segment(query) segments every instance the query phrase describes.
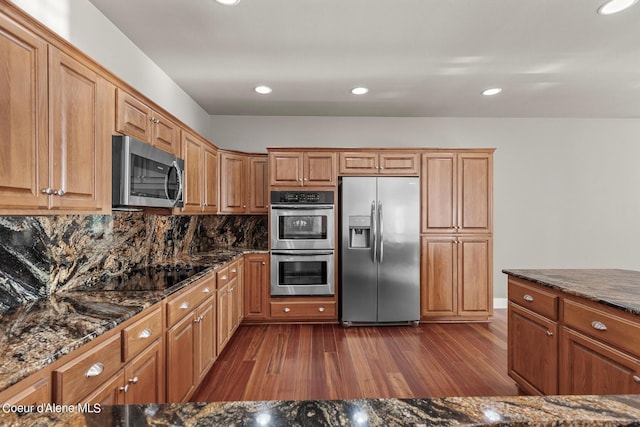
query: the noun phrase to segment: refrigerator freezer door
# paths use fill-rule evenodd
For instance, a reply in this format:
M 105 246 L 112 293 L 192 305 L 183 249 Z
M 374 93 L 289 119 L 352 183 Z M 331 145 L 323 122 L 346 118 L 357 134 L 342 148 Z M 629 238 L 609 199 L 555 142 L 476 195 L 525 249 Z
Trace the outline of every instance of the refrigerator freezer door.
M 382 222 L 378 227 L 380 231 L 379 259 L 381 262 L 378 266 L 378 322 L 391 322 L 418 321 L 420 316 L 419 265 L 419 211 L 419 178 L 385 177 L 378 179 L 378 217 Z
M 376 232 L 375 221 L 377 216 L 374 208 L 372 213 L 372 202 L 376 207 L 376 177 L 344 177 L 342 181 L 341 196 L 341 222 L 342 226 L 341 239 L 341 278 L 342 322 L 377 322 L 377 272 L 373 254 L 375 253 Z M 369 232 L 370 244 L 364 245 L 360 242 L 352 248 L 349 239 L 349 225 L 359 221 L 366 224 L 363 218 L 373 218 L 374 222 L 370 220 L 370 227 Z

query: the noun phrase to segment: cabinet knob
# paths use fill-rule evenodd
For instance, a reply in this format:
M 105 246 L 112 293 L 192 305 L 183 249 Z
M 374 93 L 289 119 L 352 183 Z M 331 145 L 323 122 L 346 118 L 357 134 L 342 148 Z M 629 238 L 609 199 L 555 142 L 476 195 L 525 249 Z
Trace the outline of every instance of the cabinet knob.
M 101 363 L 96 363 L 89 368 L 85 374 L 87 378 L 95 377 L 99 375 L 103 372 L 105 366 Z
M 127 393 L 129 389 L 129 384 L 127 384 L 123 387 L 120 387 L 119 390 L 125 392 L 123 393 Z
M 603 323 L 599 321 L 593 321 L 591 324 L 592 327 L 597 330 L 602 331 L 606 331 L 607 329 L 606 325 Z
M 148 328 L 147 328 L 140 332 L 140 333 L 138 336 L 139 338 L 144 339 L 151 337 L 152 333 L 152 330 Z
M 265 265 L 266 265 L 266 261 L 265 263 L 264 261 L 260 264 Z
M 153 117 L 149 117 L 149 121 L 152 122 L 154 122 L 154 118 Z
M 533 302 L 534 300 L 534 299 L 531 295 L 527 294 L 526 293 L 523 297 L 524 300 L 528 302 Z
M 319 306 L 318 311 L 322 313 L 323 311 L 324 313 L 325 309 L 324 307 L 320 307 Z
M 237 268 L 236 270 L 235 268 L 230 271 L 233 273 L 237 273 Z
M 291 311 L 292 310 L 288 307 L 286 307 L 282 310 L 286 313 L 287 313 Z
M 639 383 L 640 383 L 640 376 L 634 375 L 632 378 L 634 382 Z
M 53 194 L 53 192 L 54 192 L 52 188 L 46 187 L 48 188 L 41 189 L 42 193 L 49 195 Z
M 552 332 L 548 330 L 547 329 L 546 333 L 549 337 L 553 336 L 553 332 Z
M 202 291 L 205 293 L 210 293 L 210 289 L 211 288 L 207 287 Z
M 62 189 L 58 189 L 60 190 L 55 191 L 55 194 L 59 196 L 63 196 L 66 192 Z
M 134 377 L 130 379 L 129 378 L 129 383 L 135 384 L 138 383 L 139 380 L 137 376 Z
M 188 309 L 190 305 L 189 302 L 185 302 L 187 301 L 183 302 L 180 306 L 181 309 Z

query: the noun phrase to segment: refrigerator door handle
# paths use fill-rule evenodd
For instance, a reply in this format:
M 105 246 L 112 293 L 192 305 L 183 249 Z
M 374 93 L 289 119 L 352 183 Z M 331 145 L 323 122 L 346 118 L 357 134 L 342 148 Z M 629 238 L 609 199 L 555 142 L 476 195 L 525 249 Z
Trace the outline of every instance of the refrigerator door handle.
M 383 215 L 382 202 L 379 202 L 378 207 L 379 232 L 379 263 L 382 264 L 383 262 L 383 256 L 384 244 L 383 240 L 384 236 L 384 230 Z
M 371 217 L 372 233 L 370 237 L 370 241 L 372 256 L 372 260 L 375 264 L 377 255 L 377 237 L 376 214 L 376 204 L 374 199 L 371 204 Z

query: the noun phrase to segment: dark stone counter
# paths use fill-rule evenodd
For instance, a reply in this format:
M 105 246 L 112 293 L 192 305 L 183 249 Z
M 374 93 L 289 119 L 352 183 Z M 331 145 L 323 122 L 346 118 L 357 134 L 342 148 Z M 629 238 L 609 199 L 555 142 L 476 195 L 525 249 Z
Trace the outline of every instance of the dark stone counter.
M 145 309 L 185 287 L 229 261 L 245 253 L 258 252 L 266 252 L 240 249 L 223 249 L 214 251 L 182 257 L 175 262 L 193 263 L 210 267 L 195 275 L 167 289 L 155 291 L 102 291 L 98 288 L 80 292 L 76 291 L 59 292 L 26 304 L 6 309 L 0 312 L 0 391 L 9 387 L 125 321 Z
M 372 399 L 333 401 L 287 401 L 198 403 L 150 405 L 108 406 L 97 408 L 101 413 L 79 413 L 76 406 L 73 413 L 50 412 L 19 414 L 6 407 L 0 414 L 0 425 L 27 425 L 122 426 L 214 426 L 222 425 L 247 426 L 522 426 L 617 426 L 640 425 L 640 396 L 622 396 L 560 396 L 538 397 L 459 397 L 432 399 Z
M 640 315 L 640 272 L 628 270 L 610 269 L 503 269 L 503 273 L 555 289 L 567 294 L 574 295 L 613 307 L 633 314 Z

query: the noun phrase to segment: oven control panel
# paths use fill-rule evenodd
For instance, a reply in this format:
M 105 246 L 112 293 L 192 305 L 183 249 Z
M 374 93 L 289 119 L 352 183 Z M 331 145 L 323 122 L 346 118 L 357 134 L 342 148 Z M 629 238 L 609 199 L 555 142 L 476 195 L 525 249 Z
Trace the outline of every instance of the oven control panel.
M 334 204 L 334 191 L 272 191 L 270 195 L 271 204 Z

